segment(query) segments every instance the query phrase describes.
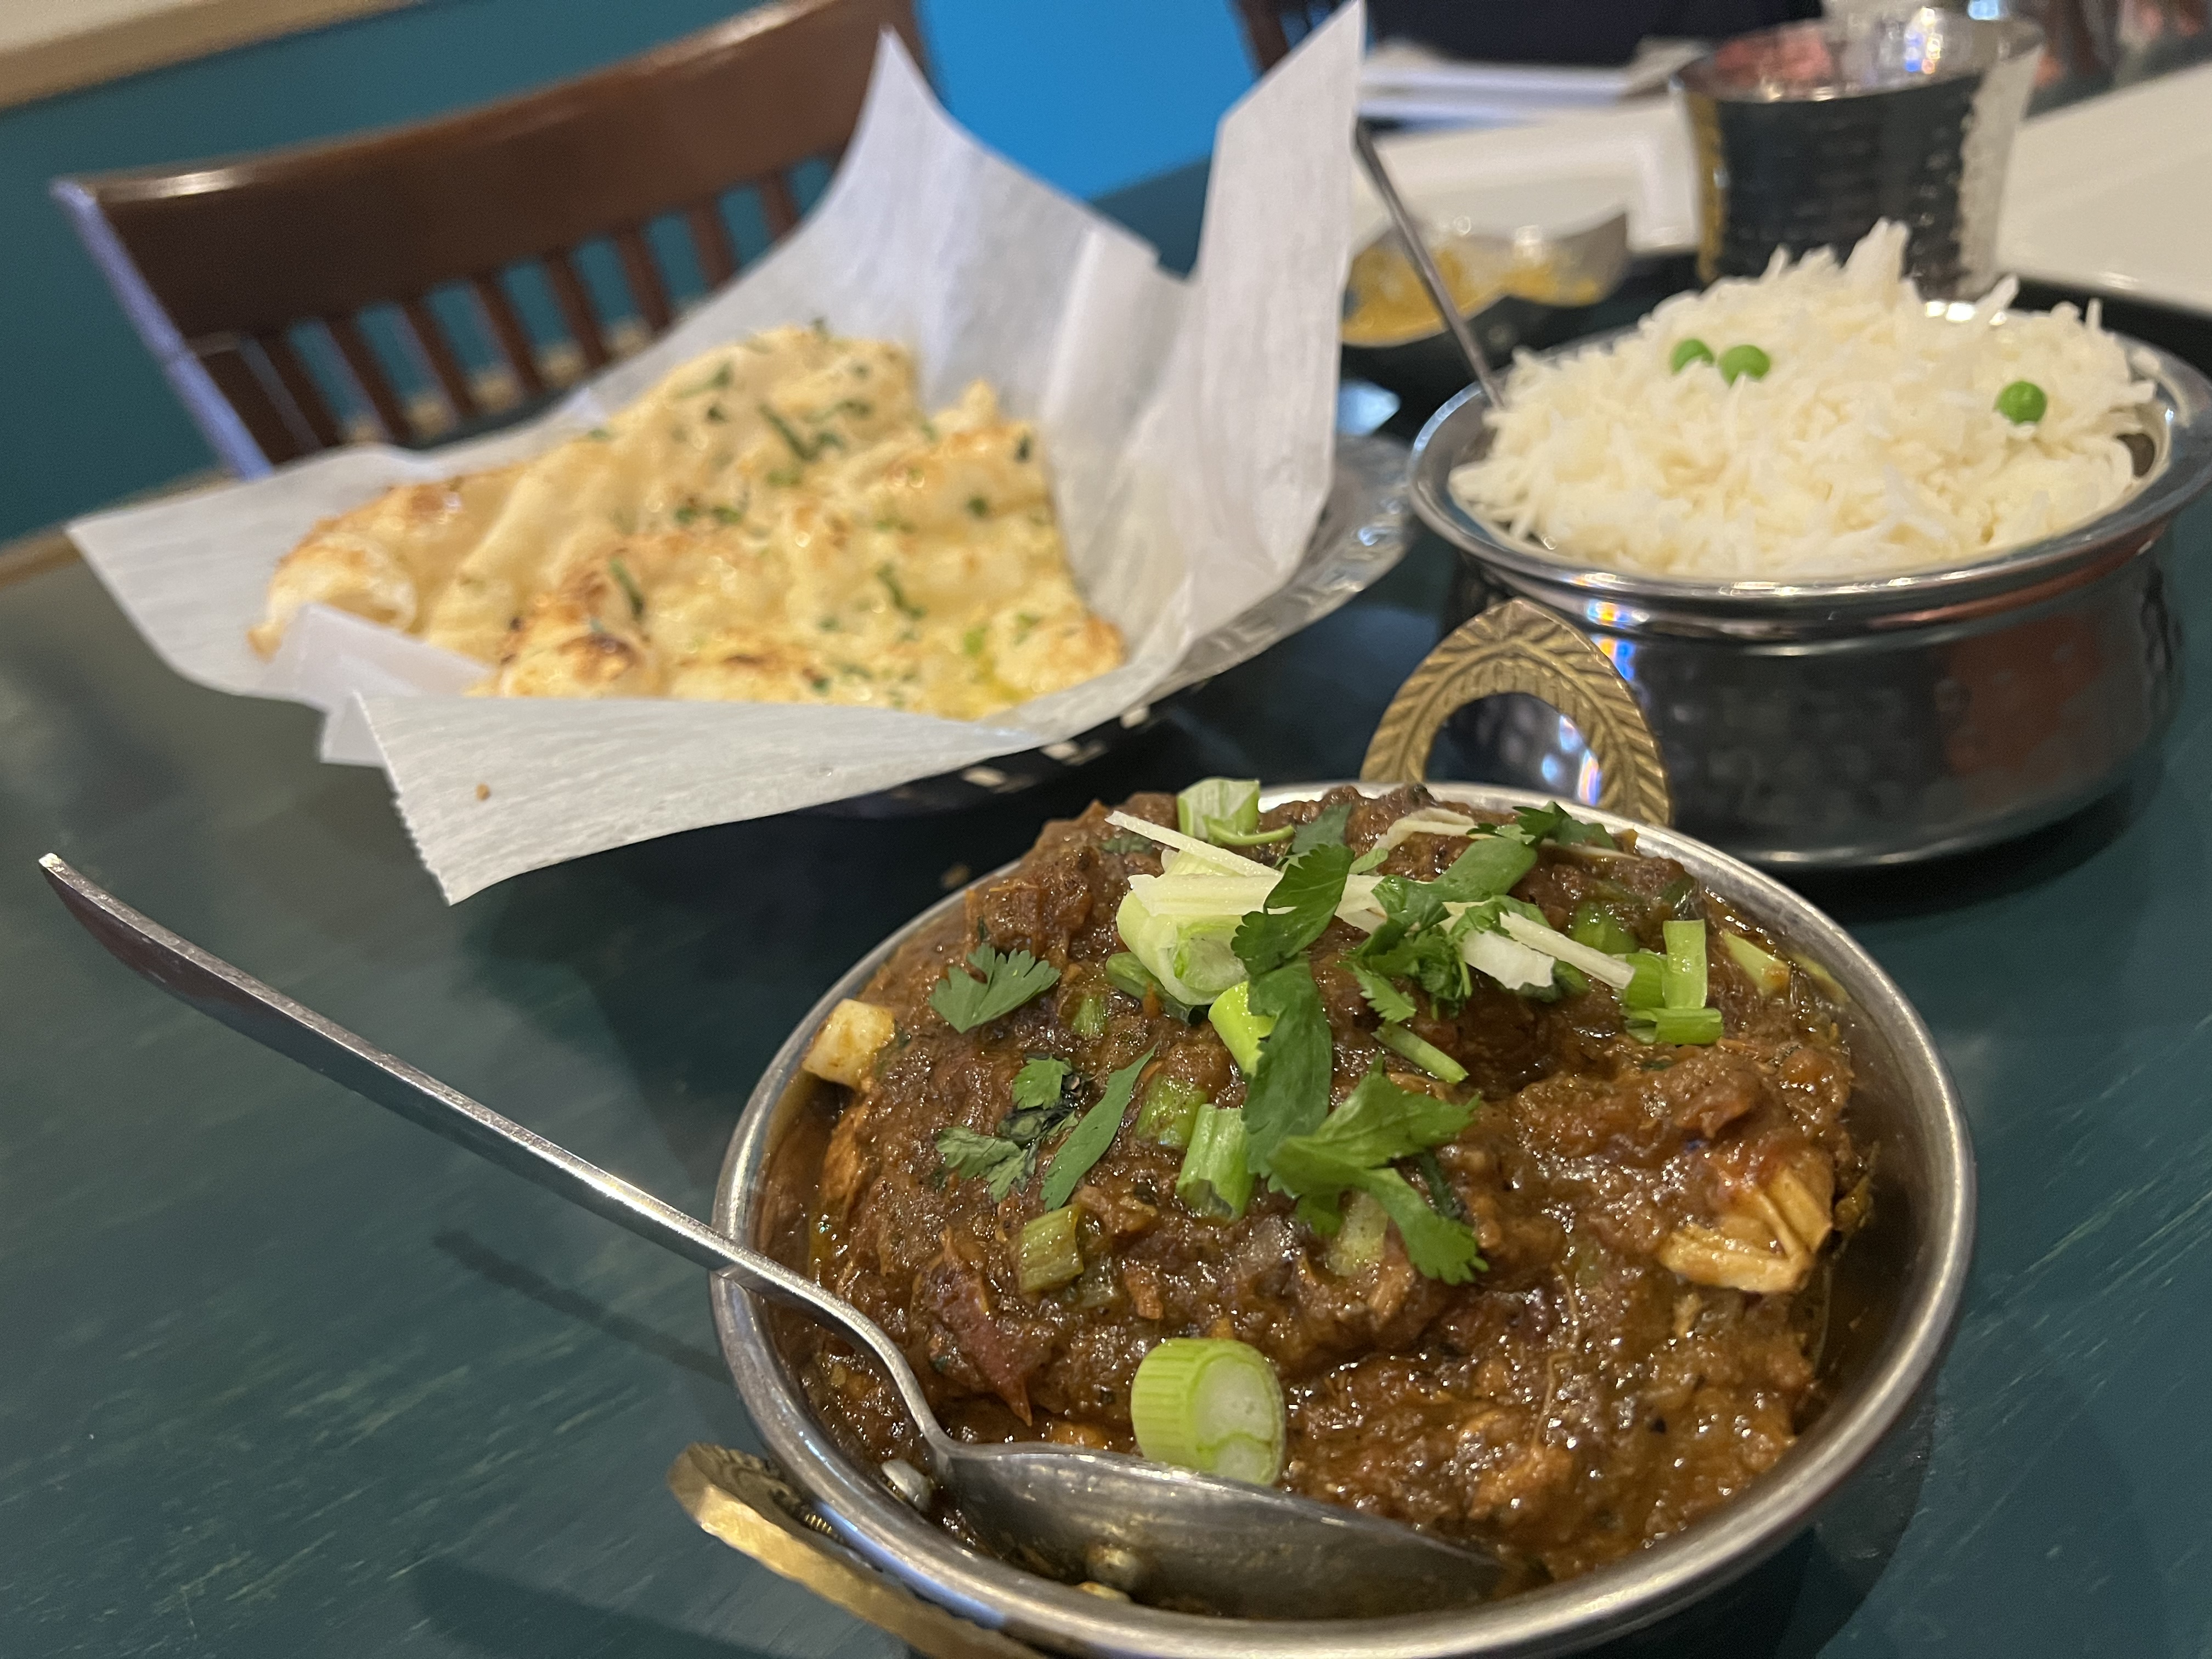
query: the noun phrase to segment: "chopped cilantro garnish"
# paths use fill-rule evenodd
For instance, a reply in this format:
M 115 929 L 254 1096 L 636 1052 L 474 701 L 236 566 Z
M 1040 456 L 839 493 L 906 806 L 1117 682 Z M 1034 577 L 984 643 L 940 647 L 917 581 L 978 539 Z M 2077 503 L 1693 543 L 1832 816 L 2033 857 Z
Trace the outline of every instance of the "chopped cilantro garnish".
M 963 635 L 962 648 L 963 654 L 971 657 L 980 657 L 984 652 L 988 633 L 985 626 L 979 624 L 968 629 Z
M 886 589 L 895 609 L 909 618 L 918 620 L 925 617 L 927 611 L 911 603 L 902 590 L 892 564 L 886 562 L 878 568 L 876 574 Z
M 1047 1055 L 1030 1058 L 1016 1075 L 1012 1085 L 1012 1095 L 1018 1107 L 1040 1109 L 1058 1101 L 1071 1068 L 1067 1062 Z
M 627 597 L 634 621 L 642 617 L 646 606 L 646 600 L 641 590 L 623 561 L 617 556 L 609 560 L 609 570 Z
M 948 969 L 944 980 L 931 992 L 930 1004 L 955 1030 L 964 1033 L 1015 1010 L 1057 982 L 1060 972 L 1048 963 L 1037 962 L 1027 951 L 1004 955 L 982 943 L 967 958 L 976 971 L 973 975 L 956 966 Z
M 1032 452 L 1032 437 L 1025 433 L 1019 441 L 1017 447 L 1014 458 L 1017 463 L 1027 463 L 1030 458 Z
M 1232 946 L 1255 981 L 1310 946 L 1328 927 L 1342 896 L 1351 860 L 1349 851 L 1340 844 L 1316 848 L 1289 863 L 1268 896 L 1263 910 L 1246 915 L 1237 932 Z
M 1110 1146 L 1119 1128 L 1140 1073 L 1152 1060 L 1154 1050 L 1148 1049 L 1136 1060 L 1110 1073 L 1099 1102 L 1087 1111 L 1056 1150 L 1047 1169 L 1039 1199 L 1047 1210 L 1055 1209 L 1066 1203 L 1074 1188 Z
M 1262 1044 L 1257 1068 L 1248 1080 L 1244 1114 L 1249 1166 L 1258 1173 L 1268 1173 L 1273 1150 L 1284 1139 L 1316 1128 L 1327 1114 L 1333 1063 L 1333 1035 L 1308 963 L 1303 956 L 1250 981 L 1248 1005 L 1253 1012 L 1275 1020 Z
M 677 395 L 686 398 L 726 389 L 731 385 L 732 375 L 732 365 L 725 362 L 713 375 L 700 383 L 679 392 Z
M 988 505 L 987 500 L 981 496 L 969 497 L 966 504 L 967 509 L 973 516 L 980 519 L 988 515 Z
M 796 487 L 802 479 L 802 469 L 797 466 L 773 469 L 765 475 L 765 481 L 772 485 L 788 488 Z
M 1274 1185 L 1299 1199 L 1299 1216 L 1319 1232 L 1334 1233 L 1340 1224 L 1341 1199 L 1346 1191 L 1364 1191 L 1374 1198 L 1397 1226 L 1413 1264 L 1422 1274 L 1449 1283 L 1466 1283 L 1474 1270 L 1486 1267 L 1471 1230 L 1460 1221 L 1444 1216 L 1389 1164 L 1400 1158 L 1419 1158 L 1466 1127 L 1468 1109 L 1398 1087 L 1378 1070 L 1370 1071 L 1345 1103 L 1311 1132 L 1283 1139 L 1272 1152 L 1271 1172 Z M 1424 1176 L 1446 1194 L 1440 1170 L 1425 1160 Z
M 1352 809 L 1351 802 L 1340 802 L 1325 808 L 1311 820 L 1297 828 L 1291 840 L 1291 850 L 1293 856 L 1304 854 L 1318 845 L 1344 845 L 1348 820 Z
M 725 526 L 735 526 L 744 520 L 749 503 L 749 495 L 744 501 L 734 506 L 721 504 L 713 505 L 708 510 L 716 522 Z
M 1477 902 L 1505 893 L 1534 866 L 1538 856 L 1532 847 L 1505 836 L 1476 835 L 1452 866 L 1428 886 L 1438 898 L 1445 901 Z
M 1395 987 L 1389 979 L 1361 963 L 1353 962 L 1349 964 L 1361 988 L 1364 997 L 1378 1015 L 1387 1023 L 1399 1023 L 1410 1019 L 1415 1012 L 1415 1006 L 1410 997 Z
M 726 423 L 728 416 L 718 402 L 708 404 L 704 412 L 704 420 L 710 423 Z
M 811 445 L 802 438 L 784 417 L 763 401 L 757 406 L 760 413 L 788 447 L 796 459 L 803 464 L 816 459 L 819 445 Z
M 605 426 L 592 428 L 586 435 L 591 440 L 602 442 L 611 441 L 614 434 L 610 428 Z
M 1589 845 L 1613 849 L 1618 846 L 1613 836 L 1601 825 L 1573 818 L 1557 801 L 1543 808 L 1521 808 L 1516 813 L 1513 829 L 1520 833 L 1530 845 L 1547 839 L 1562 846 Z
M 687 526 L 695 522 L 700 515 L 702 509 L 695 504 L 687 503 L 675 509 L 672 515 L 673 522 L 679 526 Z
M 1002 1201 L 1026 1176 L 1029 1159 L 1027 1149 L 1014 1141 L 955 1125 L 938 1132 L 934 1143 L 945 1167 L 956 1175 L 983 1182 L 994 1200 Z
M 1468 968 L 1460 951 L 1457 931 L 1451 923 L 1442 898 L 1428 885 L 1397 877 L 1384 877 L 1376 884 L 1374 896 L 1387 919 L 1356 951 L 1356 963 L 1389 979 L 1412 981 L 1425 992 L 1442 1012 L 1455 1012 L 1470 992 Z

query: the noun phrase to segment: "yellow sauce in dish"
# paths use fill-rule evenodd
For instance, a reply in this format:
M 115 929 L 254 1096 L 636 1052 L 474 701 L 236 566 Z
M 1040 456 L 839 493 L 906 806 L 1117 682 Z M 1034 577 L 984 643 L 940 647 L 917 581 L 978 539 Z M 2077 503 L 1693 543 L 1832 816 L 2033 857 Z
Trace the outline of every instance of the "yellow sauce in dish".
M 1561 306 L 1589 306 L 1603 296 L 1596 280 L 1571 269 L 1547 246 L 1522 250 L 1505 242 L 1455 236 L 1431 247 L 1445 283 L 1463 315 L 1471 315 L 1507 294 L 1540 303 Z M 1394 234 L 1386 234 L 1360 252 L 1351 264 L 1342 338 L 1358 347 L 1400 344 L 1440 331 L 1444 324 Z

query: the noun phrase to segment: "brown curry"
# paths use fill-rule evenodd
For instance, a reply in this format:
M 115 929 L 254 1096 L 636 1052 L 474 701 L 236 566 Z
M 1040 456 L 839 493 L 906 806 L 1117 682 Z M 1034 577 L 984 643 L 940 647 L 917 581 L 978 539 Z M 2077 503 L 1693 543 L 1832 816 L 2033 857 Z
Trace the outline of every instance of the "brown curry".
M 1486 1544 L 1507 1559 L 1516 1588 L 1571 1577 L 1680 1529 L 1770 1468 L 1820 1404 L 1815 1371 L 1826 1251 L 1863 1216 L 1866 1161 L 1847 1130 L 1853 1068 L 1816 975 L 1670 860 L 1622 848 L 1546 843 L 1511 891 L 1559 930 L 1595 907 L 1653 951 L 1668 919 L 1703 920 L 1718 1040 L 1682 1044 L 1639 1039 L 1612 986 L 1571 974 L 1543 998 L 1511 993 L 1478 972 L 1455 1010 L 1408 984 L 1409 1030 L 1466 1073 L 1449 1085 L 1378 1043 L 1378 1007 L 1352 969 L 1362 931 L 1333 919 L 1307 953 L 1334 1052 L 1333 1111 L 1369 1073 L 1471 1109 L 1464 1130 L 1400 1167 L 1418 1194 L 1473 1233 L 1481 1266 L 1462 1284 L 1418 1271 L 1395 1224 L 1370 1254 L 1350 1256 L 1262 1180 L 1235 1219 L 1199 1216 L 1176 1194 L 1183 1152 L 1139 1132 L 1142 1103 L 1168 1082 L 1221 1109 L 1242 1105 L 1249 1084 L 1216 1029 L 1153 989 L 1138 996 L 1105 975 L 1131 877 L 1161 873 L 1161 849 L 1091 811 L 1049 827 L 1016 869 L 969 892 L 963 909 L 906 943 L 863 993 L 882 1029 L 829 1130 L 817 1186 L 777 1176 L 785 1233 L 817 1278 L 880 1322 L 908 1352 L 950 1431 L 975 1442 L 1036 1438 L 1133 1452 L 1130 1381 L 1146 1352 L 1170 1336 L 1235 1337 L 1265 1353 L 1283 1384 L 1289 1420 L 1283 1486 Z M 1065 1061 L 1073 1099 L 1097 1103 L 1109 1075 L 1152 1053 L 1119 1130 L 1069 1196 L 1082 1270 L 1065 1285 L 1024 1292 L 1017 1258 L 1024 1229 L 1045 1206 L 1033 1176 L 994 1199 L 987 1182 L 950 1170 L 939 1142 L 955 1127 L 988 1138 L 1008 1123 L 1015 1078 L 1038 1056 Z M 913 1452 L 907 1419 L 873 1370 L 831 1342 L 793 1336 L 791 1351 L 813 1407 L 855 1453 L 874 1462 Z M 979 939 L 1058 969 L 1050 988 L 963 1034 L 930 1000 Z M 1336 805 L 1346 848 L 1366 854 L 1399 817 L 1439 804 L 1416 787 L 1369 799 L 1346 789 L 1267 811 L 1261 831 L 1306 823 Z M 1419 833 L 1392 846 L 1376 873 L 1434 881 L 1470 843 L 1461 836 Z M 1154 824 L 1175 825 L 1173 798 L 1140 794 L 1125 810 Z M 1291 857 L 1281 843 L 1245 850 L 1272 866 Z

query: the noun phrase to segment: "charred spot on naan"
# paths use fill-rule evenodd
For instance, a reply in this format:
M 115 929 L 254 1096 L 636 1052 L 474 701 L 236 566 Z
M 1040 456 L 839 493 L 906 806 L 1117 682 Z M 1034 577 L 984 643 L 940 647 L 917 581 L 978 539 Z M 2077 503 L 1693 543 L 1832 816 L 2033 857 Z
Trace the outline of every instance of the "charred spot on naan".
M 538 596 L 513 626 L 496 673 L 483 689 L 495 695 L 593 698 L 659 695 L 663 678 L 658 656 L 640 627 L 639 610 L 627 588 L 603 565 L 575 570 L 553 591 Z

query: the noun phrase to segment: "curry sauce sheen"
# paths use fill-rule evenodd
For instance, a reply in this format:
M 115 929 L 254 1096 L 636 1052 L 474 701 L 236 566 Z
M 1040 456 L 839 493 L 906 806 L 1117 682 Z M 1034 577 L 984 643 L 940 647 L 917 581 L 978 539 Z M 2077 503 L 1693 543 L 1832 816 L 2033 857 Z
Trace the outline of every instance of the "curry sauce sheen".
M 1200 1220 L 1174 1194 L 1182 1153 L 1136 1133 L 1138 1104 L 1074 1193 L 1085 1269 L 1071 1285 L 1026 1297 L 1017 1280 L 1015 1240 L 1042 1207 L 1034 1180 L 995 1203 L 981 1182 L 950 1176 L 933 1143 L 951 1125 L 988 1134 L 1006 1114 L 1014 1074 L 1035 1055 L 1065 1060 L 1087 1107 L 1110 1072 L 1153 1051 L 1138 1098 L 1160 1076 L 1188 1082 L 1219 1108 L 1242 1104 L 1246 1085 L 1215 1030 L 1109 985 L 1102 965 L 1122 947 L 1114 920 L 1131 874 L 1160 872 L 1157 850 L 1114 829 L 1100 807 L 1049 828 L 1012 872 L 970 890 L 963 911 L 908 942 L 875 976 L 862 1000 L 892 1012 L 897 1030 L 858 1091 L 838 1090 L 817 1176 L 780 1163 L 771 1198 L 788 1255 L 880 1323 L 908 1352 L 948 1429 L 970 1442 L 1039 1439 L 1133 1452 L 1128 1389 L 1144 1353 L 1168 1336 L 1236 1337 L 1267 1355 L 1287 1392 L 1288 1489 L 1485 1543 L 1504 1557 L 1514 1589 L 1571 1577 L 1678 1530 L 1769 1469 L 1820 1404 L 1814 1373 L 1826 1265 L 1821 1246 L 1864 1215 L 1866 1163 L 1845 1127 L 1853 1070 L 1830 1011 L 1806 972 L 1792 969 L 1787 992 L 1762 991 L 1721 946 L 1723 931 L 1765 937 L 1668 860 L 1549 845 L 1514 890 L 1562 928 L 1578 903 L 1596 897 L 1653 948 L 1668 917 L 1708 921 L 1710 984 L 1726 1034 L 1706 1048 L 1638 1042 L 1607 986 L 1535 1002 L 1484 980 L 1451 1018 L 1417 993 L 1413 1030 L 1468 1069 L 1456 1088 L 1421 1075 L 1376 1043 L 1377 1019 L 1343 959 L 1363 936 L 1335 920 L 1310 954 L 1334 1044 L 1334 1104 L 1378 1064 L 1399 1084 L 1474 1106 L 1468 1128 L 1437 1150 L 1437 1164 L 1487 1265 L 1456 1287 L 1416 1272 L 1394 1226 L 1378 1255 L 1336 1272 L 1328 1249 L 1264 1182 L 1234 1223 Z M 812 1404 L 852 1451 L 872 1462 L 915 1453 L 908 1419 L 875 1372 L 833 1340 L 792 1326 L 781 1333 Z M 930 992 L 981 938 L 1001 951 L 1026 951 L 1061 970 L 1052 991 L 963 1035 L 931 1008 Z M 1411 787 L 1369 800 L 1347 789 L 1266 812 L 1263 828 L 1307 823 L 1328 804 L 1351 803 L 1346 843 L 1364 853 L 1398 817 L 1437 803 Z M 1432 880 L 1468 843 L 1418 833 L 1392 849 L 1382 872 Z M 1124 810 L 1172 827 L 1173 798 L 1140 794 Z

